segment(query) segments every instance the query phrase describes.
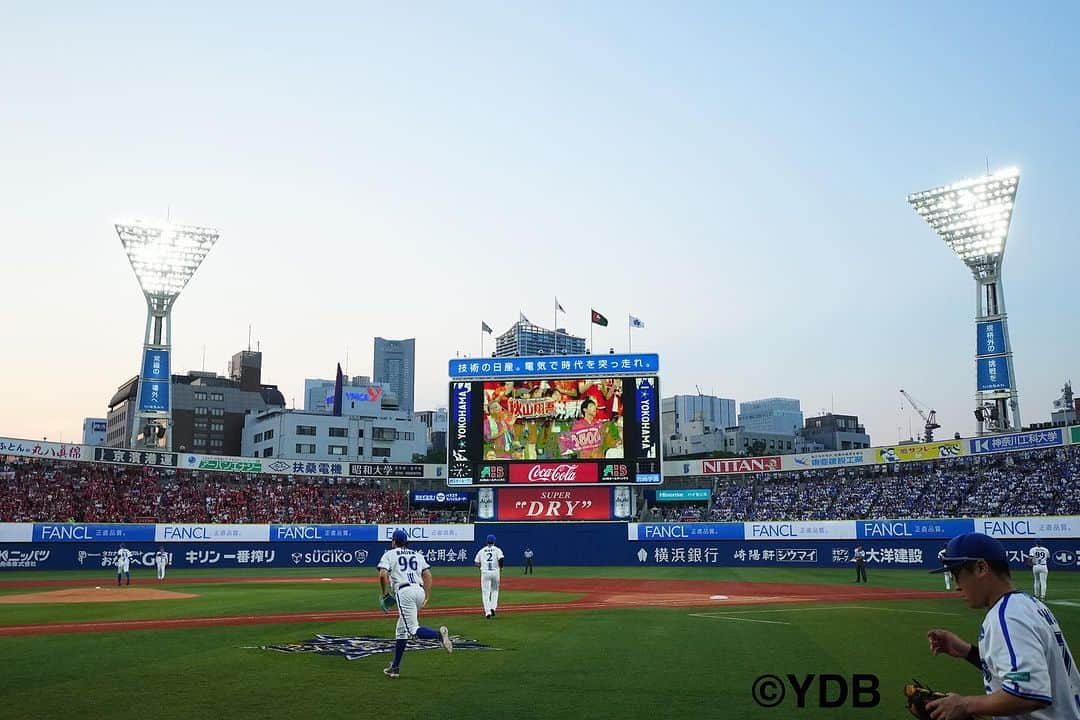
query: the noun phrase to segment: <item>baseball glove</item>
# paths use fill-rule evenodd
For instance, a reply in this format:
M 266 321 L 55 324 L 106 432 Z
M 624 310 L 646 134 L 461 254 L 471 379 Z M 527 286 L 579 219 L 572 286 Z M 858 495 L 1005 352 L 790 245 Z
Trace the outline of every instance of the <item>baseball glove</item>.
M 380 596 L 379 605 L 384 613 L 388 613 L 396 607 L 397 603 L 393 595 L 388 593 Z
M 1032 557 L 1027 557 L 1024 562 L 1027 567 L 1033 567 L 1034 565 L 1034 561 Z
M 913 679 L 912 683 L 905 685 L 904 692 L 907 702 L 906 706 L 911 715 L 922 720 L 931 720 L 931 715 L 925 704 L 931 701 L 945 697 L 946 693 L 940 692 L 924 686 L 917 680 Z

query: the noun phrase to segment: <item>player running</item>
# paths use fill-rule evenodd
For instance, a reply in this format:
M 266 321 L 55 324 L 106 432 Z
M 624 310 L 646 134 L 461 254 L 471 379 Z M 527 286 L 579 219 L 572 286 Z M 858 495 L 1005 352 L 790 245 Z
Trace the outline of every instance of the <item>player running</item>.
M 1039 600 L 1018 591 L 1013 583 L 1005 550 L 998 540 L 980 533 L 968 533 L 953 538 L 948 544 L 942 568 L 932 572 L 950 572 L 969 607 L 988 609 L 980 630 L 977 646 L 966 642 L 950 631 L 934 629 L 927 632 L 931 651 L 966 659 L 982 671 L 986 696 L 965 696 L 951 693 L 926 705 L 934 719 L 967 718 L 973 715 L 1027 718 L 1031 720 L 1080 720 L 1080 675 L 1060 627 L 1050 610 Z
M 428 602 L 432 585 L 432 574 L 423 554 L 407 548 L 408 536 L 404 530 L 398 529 L 392 533 L 392 547 L 384 553 L 378 564 L 380 588 L 383 596 L 395 594 L 399 615 L 396 628 L 394 657 L 391 665 L 383 670 L 384 674 L 393 679 L 400 677 L 400 665 L 409 637 L 415 637 L 426 640 L 440 640 L 443 647 L 450 654 L 453 649 L 447 627 L 442 625 L 437 631 L 419 624 L 418 613 Z
M 494 534 L 489 534 L 486 539 L 486 545 L 477 552 L 473 562 L 481 571 L 481 591 L 485 617 L 491 619 L 495 617 L 498 604 L 501 570 L 504 564 L 504 552 L 495 545 L 496 538 Z

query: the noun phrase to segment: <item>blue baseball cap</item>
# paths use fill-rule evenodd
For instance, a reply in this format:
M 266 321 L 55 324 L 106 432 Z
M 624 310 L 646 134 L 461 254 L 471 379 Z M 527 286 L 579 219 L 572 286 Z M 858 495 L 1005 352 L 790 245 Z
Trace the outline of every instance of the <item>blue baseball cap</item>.
M 955 569 L 969 561 L 980 560 L 1008 565 L 1007 554 L 1002 544 L 996 538 L 980 533 L 972 532 L 956 536 L 948 542 L 944 556 L 941 558 L 943 566 L 930 572 L 935 573 L 941 573 Z
M 493 534 L 489 534 L 486 539 L 487 544 L 494 544 L 496 540 L 496 536 Z
M 392 540 L 399 542 L 407 542 L 409 538 L 407 532 L 402 529 L 396 529 L 392 534 Z

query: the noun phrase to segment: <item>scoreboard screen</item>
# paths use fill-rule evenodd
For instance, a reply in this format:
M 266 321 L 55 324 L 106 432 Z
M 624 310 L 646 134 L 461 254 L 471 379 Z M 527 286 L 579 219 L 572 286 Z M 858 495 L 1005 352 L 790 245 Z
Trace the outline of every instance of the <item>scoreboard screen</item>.
M 452 381 L 450 385 L 450 425 L 448 435 L 448 486 L 492 485 L 584 485 L 596 483 L 660 483 L 661 445 L 658 377 L 654 376 L 596 376 Z

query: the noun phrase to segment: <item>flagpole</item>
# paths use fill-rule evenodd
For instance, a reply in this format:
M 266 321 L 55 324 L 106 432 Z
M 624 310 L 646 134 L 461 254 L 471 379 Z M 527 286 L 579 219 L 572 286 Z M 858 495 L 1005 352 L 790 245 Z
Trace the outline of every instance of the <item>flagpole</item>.
M 484 333 L 483 326 L 482 324 L 481 335 L 481 345 L 480 358 L 484 358 Z
M 558 342 L 558 332 L 557 328 L 558 322 L 558 302 L 556 296 L 555 300 L 554 319 L 553 329 L 554 335 L 554 354 L 557 355 L 558 353 L 557 340 Z
M 590 313 L 590 338 L 589 351 L 591 352 L 595 350 L 594 345 L 594 341 L 593 337 L 594 331 L 594 324 L 592 321 L 592 317 Z
M 628 353 L 632 353 L 632 326 L 629 320 L 629 315 L 628 317 Z

